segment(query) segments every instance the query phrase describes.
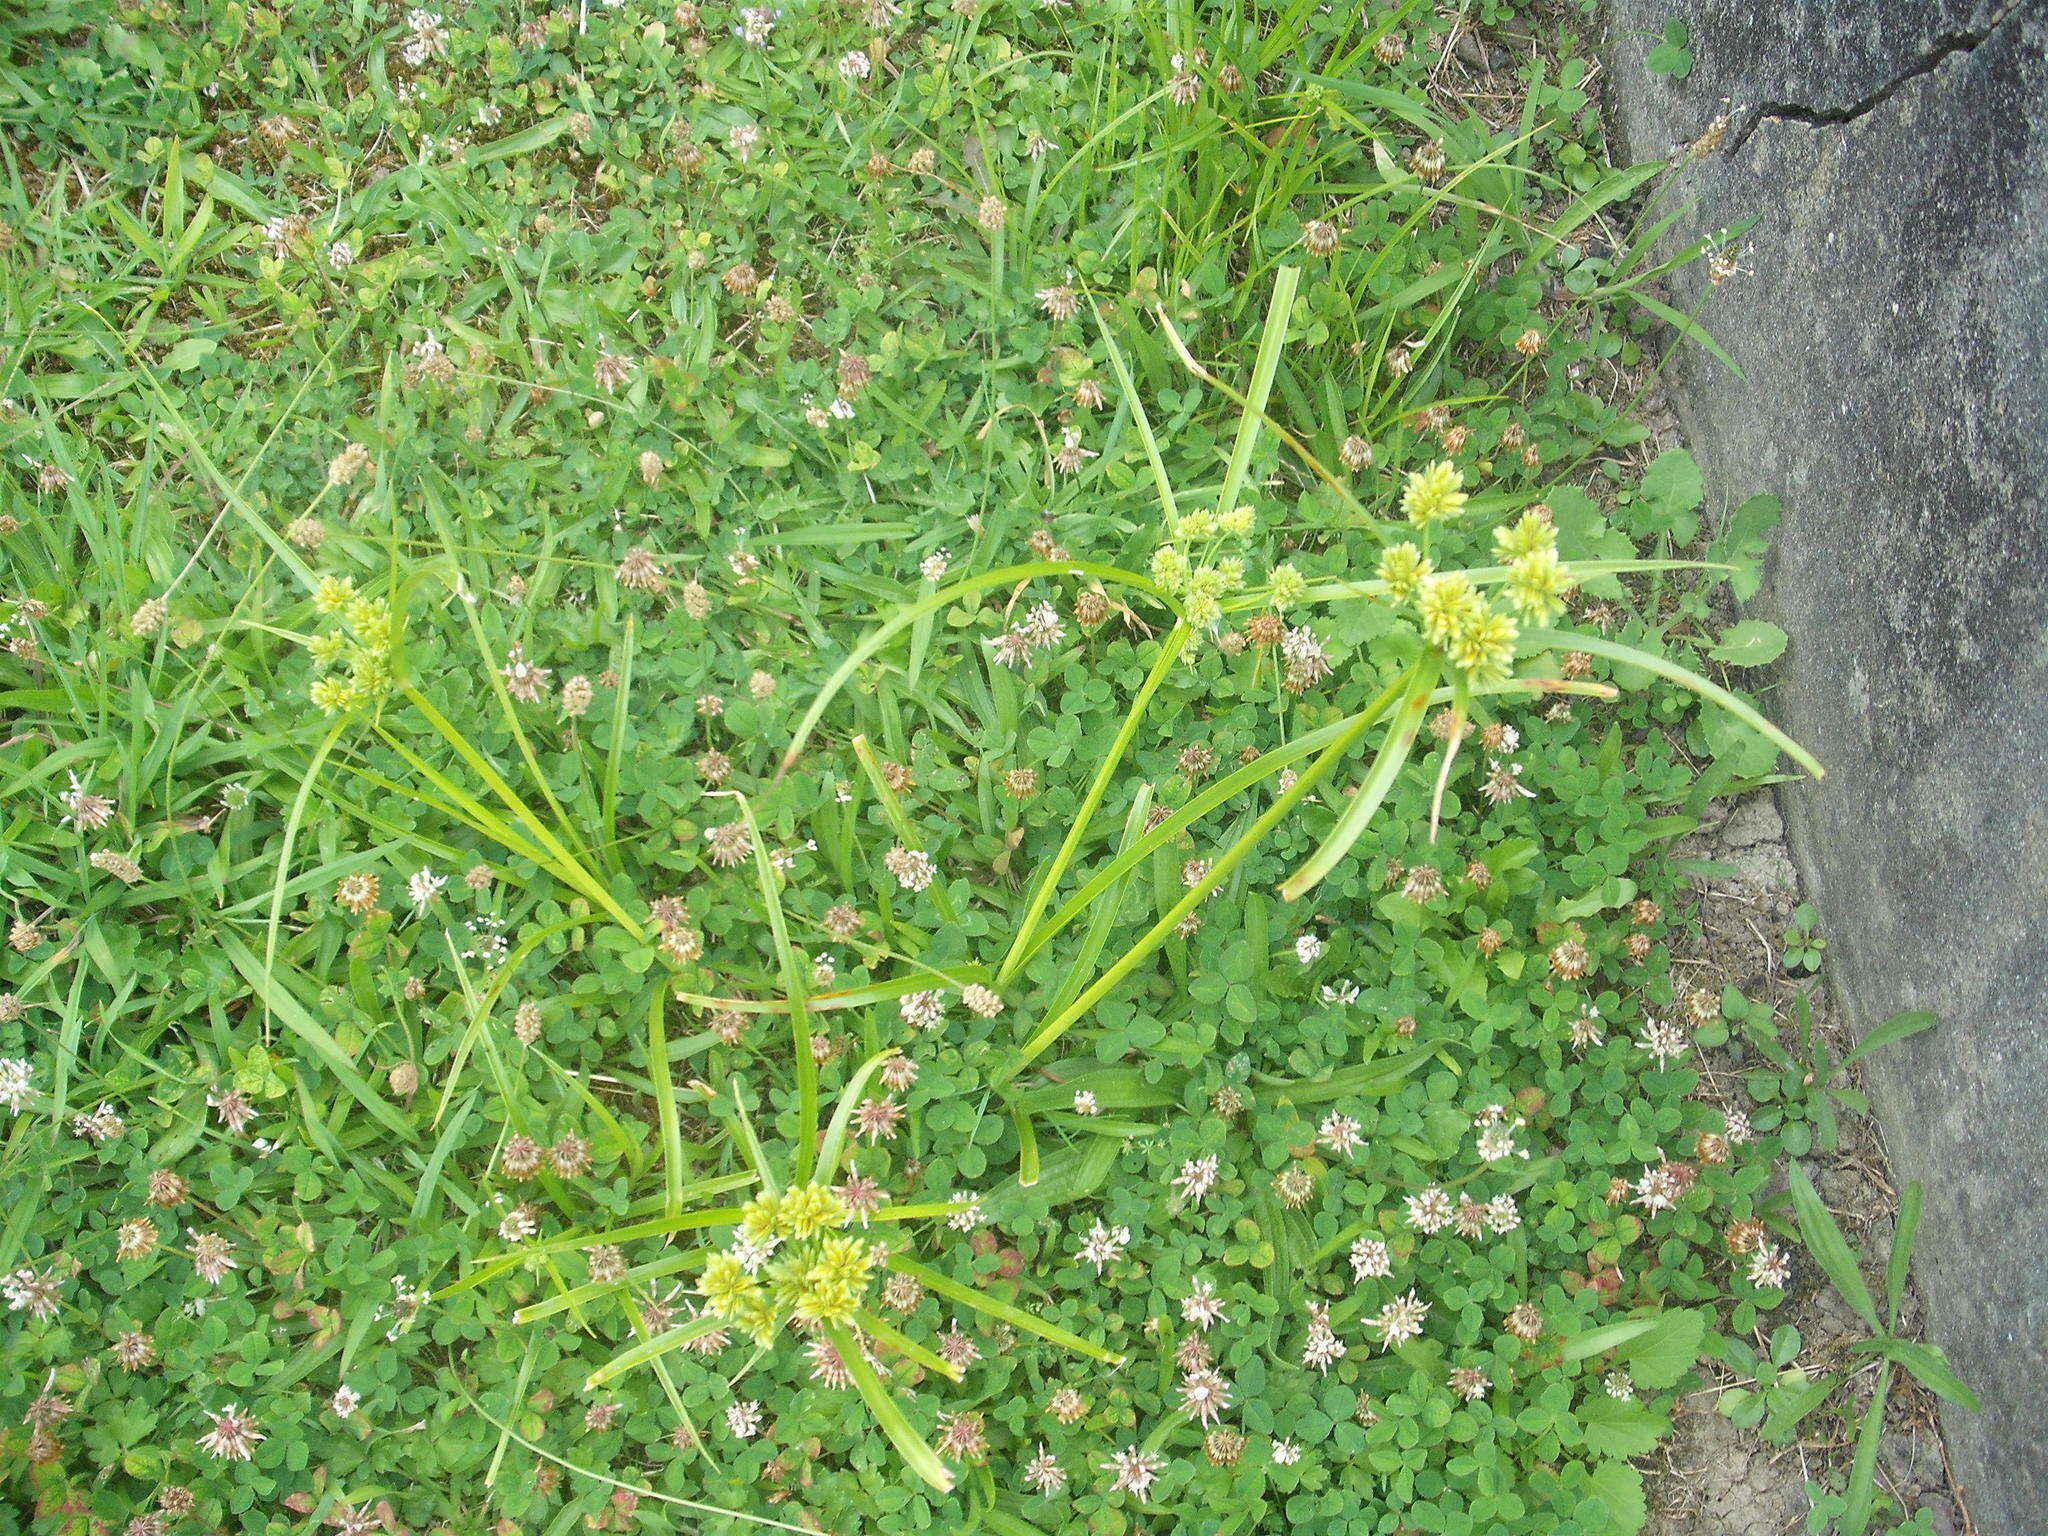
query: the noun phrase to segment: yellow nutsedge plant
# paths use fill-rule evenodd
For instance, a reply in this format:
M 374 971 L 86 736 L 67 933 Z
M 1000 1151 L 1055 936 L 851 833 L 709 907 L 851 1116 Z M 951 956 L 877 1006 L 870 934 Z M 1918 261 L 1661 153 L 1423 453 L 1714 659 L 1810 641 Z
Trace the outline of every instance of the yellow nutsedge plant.
M 327 714 L 341 714 L 379 699 L 392 687 L 392 654 L 398 626 L 385 600 L 360 596 L 347 578 L 326 575 L 317 581 L 311 598 L 316 613 L 338 619 L 335 627 L 304 641 L 317 674 L 308 689 L 310 702 Z
M 1634 559 L 1564 562 L 1548 517 L 1533 507 L 1499 533 L 1500 567 L 1442 572 L 1432 563 L 1429 542 L 1434 526 L 1472 511 L 1463 473 L 1447 458 L 1406 475 L 1398 502 L 1417 540 L 1390 538 L 1372 579 L 1306 580 L 1290 565 L 1275 568 L 1267 587 L 1235 590 L 1241 567 L 1208 563 L 1218 543 L 1245 525 L 1239 498 L 1262 426 L 1272 430 L 1359 518 L 1394 532 L 1316 462 L 1303 444 L 1266 415 L 1302 270 L 1278 267 L 1251 379 L 1241 392 L 1189 354 L 1163 307 L 1153 313 L 1188 371 L 1243 408 L 1221 489 L 1206 507 L 1185 513 L 1121 348 L 1098 310 L 1104 351 L 1127 400 L 1157 488 L 1162 539 L 1145 572 L 1067 559 L 1009 566 L 937 588 L 879 624 L 828 679 L 799 724 L 777 775 L 789 773 L 830 703 L 869 658 L 920 619 L 991 589 L 1039 578 L 1081 577 L 1151 599 L 1174 618 L 1055 855 L 1044 864 L 992 980 L 999 990 L 1064 930 L 1115 898 L 1124 877 L 1208 815 L 1271 778 L 1281 783 L 1269 803 L 1168 910 L 1117 957 L 1071 970 L 1036 1020 L 1020 1017 L 1020 1038 L 991 1075 L 1016 1124 L 1025 1184 L 1036 1175 L 1035 1114 L 1072 1096 L 1062 1079 L 1093 1064 L 1064 1062 L 1041 1083 L 1017 1080 L 1171 937 L 1180 923 L 1347 759 L 1378 735 L 1362 780 L 1342 797 L 1337 823 L 1278 890 L 1289 901 L 1307 894 L 1345 859 L 1393 788 L 1434 706 L 1448 702 L 1460 718 L 1476 696 L 1616 695 L 1615 685 L 1517 668 L 1560 651 L 1578 651 L 1676 682 L 1736 717 L 1818 775 L 1820 764 L 1750 705 L 1676 661 L 1596 635 L 1551 630 L 1569 592 L 1588 578 L 1697 566 L 1694 561 Z M 1158 690 L 1222 618 L 1235 613 L 1390 600 L 1413 616 L 1425 645 L 1362 711 L 1301 734 L 1208 785 L 1170 815 L 1129 828 L 1124 842 L 1070 894 L 1061 891 Z M 1310 623 L 1286 628 L 1283 645 L 1303 677 L 1330 669 Z M 1452 731 L 1437 775 L 1441 792 L 1461 731 Z
M 853 1170 L 840 1182 L 858 1104 L 881 1068 L 899 1052 L 891 1048 L 868 1059 L 846 1084 L 821 1135 L 814 1105 L 794 1144 L 773 1155 L 758 1139 L 743 1084 L 659 1083 L 664 1096 L 697 1096 L 725 1127 L 740 1170 L 671 1189 L 665 1215 L 626 1226 L 525 1243 L 488 1261 L 438 1294 L 451 1295 L 520 1268 L 553 1276 L 555 1254 L 696 1232 L 725 1233 L 722 1241 L 678 1251 L 671 1246 L 644 1263 L 570 1289 L 516 1311 L 519 1324 L 611 1301 L 641 1337 L 589 1375 L 591 1388 L 688 1346 L 704 1352 L 720 1351 L 735 1332 L 764 1352 L 784 1347 L 817 1351 L 821 1340 L 908 1467 L 940 1491 L 951 1489 L 955 1476 L 912 1424 L 891 1383 L 904 1371 L 918 1370 L 958 1382 L 963 1369 L 932 1348 L 908 1337 L 877 1314 L 875 1291 L 885 1273 L 1006 1325 L 1107 1364 L 1122 1364 L 1122 1357 L 1035 1315 L 917 1263 L 910 1253 L 903 1223 L 973 1214 L 972 1200 L 891 1205 L 876 1185 Z M 635 1289 L 654 1279 L 693 1270 L 699 1309 L 679 1326 L 651 1332 L 634 1299 Z M 685 1209 L 694 1200 L 749 1186 L 755 1191 L 743 1204 Z M 798 1148 L 815 1148 L 815 1161 L 806 1167 Z
M 1473 510 L 1462 472 L 1446 459 L 1409 474 L 1398 499 L 1415 541 L 1390 536 L 1373 578 L 1310 581 L 1283 564 L 1263 588 L 1246 588 L 1244 547 L 1257 519 L 1240 499 L 1279 363 L 1300 269 L 1279 268 L 1250 386 L 1241 394 L 1196 368 L 1244 407 L 1220 491 L 1204 508 L 1182 510 L 1125 360 L 1104 323 L 1104 349 L 1128 400 L 1159 491 L 1161 541 L 1148 572 L 1067 557 L 1006 565 L 923 591 L 875 627 L 834 670 L 800 719 L 775 778 L 789 774 L 832 701 L 890 641 L 943 609 L 1036 579 L 1082 580 L 1157 604 L 1172 621 L 1054 856 L 1044 863 L 999 964 L 971 967 L 999 993 L 1063 931 L 1087 917 L 1088 942 L 1034 1015 L 1019 1008 L 1013 1041 L 987 1075 L 1017 1130 L 1021 1186 L 1039 1179 L 1036 1119 L 1071 1101 L 1077 1073 L 1100 1068 L 1092 1059 L 1033 1066 L 1170 939 L 1184 919 L 1355 753 L 1367 760 L 1353 792 L 1325 797 L 1338 819 L 1278 891 L 1288 901 L 1308 893 L 1346 858 L 1387 799 L 1437 704 L 1450 702 L 1457 718 L 1480 696 L 1616 695 L 1614 684 L 1557 676 L 1549 657 L 1571 650 L 1676 682 L 1720 707 L 1818 775 L 1819 763 L 1743 700 L 1667 657 L 1593 634 L 1549 629 L 1574 587 L 1589 579 L 1697 565 L 1679 560 L 1562 561 L 1548 516 L 1532 507 L 1495 535 L 1499 566 L 1446 571 L 1431 564 L 1432 529 Z M 745 821 L 783 979 L 783 996 L 764 1008 L 788 1016 L 795 1103 L 791 1141 L 771 1158 L 755 1134 L 741 1083 L 676 1085 L 659 1019 L 666 986 L 655 990 L 648 1060 L 661 1114 L 667 1188 L 663 1214 L 632 1226 L 527 1244 L 456 1283 L 462 1287 L 563 1250 L 699 1231 L 723 1233 L 717 1243 L 676 1251 L 521 1309 L 522 1322 L 610 1299 L 643 1334 L 648 1330 L 626 1287 L 688 1270 L 703 1309 L 679 1327 L 647 1334 L 593 1373 L 592 1386 L 686 1345 L 738 1330 L 764 1349 L 825 1346 L 906 1463 L 935 1488 L 951 1488 L 954 1477 L 913 1427 L 888 1383 L 905 1366 L 957 1379 L 957 1367 L 876 1317 L 867 1300 L 881 1271 L 1095 1360 L 1118 1362 L 1112 1352 L 915 1262 L 897 1223 L 963 1213 L 960 1203 L 888 1206 L 867 1181 L 838 1182 L 856 1102 L 889 1052 L 864 1063 L 821 1128 L 807 976 L 781 910 L 780 881 L 744 797 L 731 791 Z M 1155 695 L 1228 614 L 1355 602 L 1393 603 L 1412 619 L 1423 643 L 1358 660 L 1361 667 L 1395 658 L 1381 692 L 1357 712 L 1306 730 L 1205 786 L 1169 815 L 1152 819 L 1141 788 L 1119 843 L 1072 891 L 1063 891 Z M 1269 802 L 1145 931 L 1105 963 L 1103 946 L 1127 876 L 1200 821 L 1269 780 L 1278 781 Z M 725 1128 L 733 1172 L 687 1185 L 676 1099 L 698 1093 Z M 1281 645 L 1304 678 L 1331 668 L 1307 621 L 1286 628 Z M 1086 1079 L 1105 1107 L 1143 1109 L 1155 1087 L 1096 1076 Z M 572 876 L 581 873 L 537 815 L 521 816 L 541 857 L 554 853 Z M 710 1193 L 751 1188 L 746 1205 L 690 1208 Z M 1437 780 L 1440 797 L 1461 730 L 1447 732 Z M 471 747 L 430 713 L 456 750 L 483 770 Z M 1323 473 L 1357 514 L 1395 533 Z M 322 600 L 344 614 L 355 596 L 337 588 Z M 602 905 L 610 894 L 595 878 L 578 887 Z
M 1256 529 L 1256 511 L 1248 504 L 1240 504 L 1221 514 L 1205 509 L 1168 514 L 1164 529 L 1167 539 L 1156 548 L 1149 564 L 1154 581 L 1181 602 L 1191 628 L 1199 633 L 1221 623 L 1223 600 L 1245 588 L 1246 565 L 1242 554 L 1230 552 L 1241 547 Z

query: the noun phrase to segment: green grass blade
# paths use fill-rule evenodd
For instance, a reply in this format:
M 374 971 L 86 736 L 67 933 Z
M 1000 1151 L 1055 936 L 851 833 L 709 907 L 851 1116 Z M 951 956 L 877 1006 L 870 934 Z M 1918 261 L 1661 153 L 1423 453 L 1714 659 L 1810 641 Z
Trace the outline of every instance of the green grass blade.
M 265 1003 L 267 1010 L 306 1045 L 338 1083 L 382 1125 L 406 1142 L 417 1142 L 417 1134 L 406 1116 L 368 1083 L 330 1033 L 316 1020 L 234 932 L 222 928 L 214 937 L 225 955 Z
M 342 734 L 344 721 L 336 721 L 320 743 L 301 778 L 284 826 L 282 844 L 278 852 L 265 933 L 264 969 L 267 974 L 275 962 L 285 889 L 289 876 L 292 853 L 321 765 Z M 270 1004 L 265 1000 L 266 1040 Z
M 512 1441 L 538 1458 L 552 1463 L 577 1476 L 608 1487 L 633 1493 L 640 1498 L 705 1515 L 742 1521 L 754 1525 L 796 1533 L 800 1536 L 817 1536 L 812 1526 L 793 1524 L 664 1492 L 648 1486 L 625 1482 L 608 1474 L 574 1463 L 520 1435 L 503 1420 L 493 1415 L 473 1397 L 468 1397 L 469 1407 Z
M 634 616 L 627 615 L 621 640 L 617 687 L 613 691 L 613 713 L 601 784 L 603 834 L 602 855 L 608 865 L 616 871 L 623 867 L 618 848 L 617 825 L 619 775 L 624 756 L 627 728 L 630 716 L 629 704 L 635 654 L 636 625 Z
M 1019 1141 L 1019 1164 L 1017 1180 L 1021 1187 L 1029 1189 L 1038 1183 L 1040 1176 L 1040 1162 L 1035 1130 L 1029 1112 L 1013 1103 L 1011 1111 L 1013 1122 Z
M 892 1254 L 888 1262 L 892 1270 L 912 1277 L 934 1293 L 1019 1329 L 1106 1364 L 1118 1366 L 1124 1363 L 1124 1357 L 1018 1307 L 959 1283 L 900 1254 Z
M 1095 900 L 1081 944 L 1066 964 L 1060 984 L 1045 1006 L 1044 1013 L 1056 1015 L 1069 1005 L 1095 969 L 1124 903 L 1131 876 L 1127 875 L 1104 888 Z M 1146 820 L 1153 802 L 1151 785 L 1140 785 L 1127 813 L 1118 848 L 1119 861 L 1144 835 Z
M 1256 356 L 1252 380 L 1217 503 L 1218 515 L 1231 511 L 1244 481 L 1286 338 L 1286 331 L 1301 273 L 1300 267 L 1284 266 L 1276 270 L 1274 285 Z
M 1367 710 L 1321 754 L 1249 829 L 1211 865 L 1209 872 L 1067 1008 L 1044 1024 L 996 1074 L 995 1085 L 1001 1087 L 1060 1038 L 1135 967 L 1164 944 L 1187 914 L 1195 909 L 1313 789 L 1386 707 L 1382 702 Z
M 1426 716 L 1435 677 L 1434 657 L 1419 663 L 1411 673 L 1378 756 L 1358 791 L 1347 801 L 1337 825 L 1302 866 L 1278 888 L 1286 900 L 1296 900 L 1323 880 L 1344 858 L 1363 833 L 1385 799 L 1408 756 Z
M 632 1268 L 621 1281 L 587 1283 L 517 1310 L 512 1316 L 515 1324 L 526 1325 L 566 1311 L 572 1311 L 586 1304 L 616 1293 L 629 1281 L 635 1282 L 660 1278 L 702 1265 L 712 1251 L 703 1247 L 665 1255 L 663 1258 Z M 469 1282 L 472 1277 L 465 1277 L 457 1285 Z M 485 1280 L 495 1278 L 495 1274 L 482 1276 Z
M 586 1378 L 583 1389 L 591 1391 L 641 1365 L 646 1364 L 718 1329 L 723 1321 L 715 1315 L 704 1313 L 679 1326 L 647 1339 L 640 1340 L 595 1369 Z
M 608 888 L 563 844 L 546 822 L 534 812 L 462 733 L 456 730 L 415 685 L 404 685 L 403 694 L 482 780 L 551 857 L 551 867 L 596 904 L 605 908 L 637 942 L 646 938 L 641 925 L 623 910 Z M 422 762 L 385 733 L 385 740 L 417 766 L 425 767 Z
M 900 798 L 889 784 L 866 736 L 858 733 L 852 739 L 851 744 L 858 763 L 899 842 L 907 849 L 926 852 L 925 842 L 903 807 Z M 943 919 L 951 924 L 959 922 L 959 915 L 945 881 L 935 881 L 930 888 L 930 894 Z
M 1876 1027 L 1843 1056 L 1841 1066 L 1846 1067 L 1871 1054 L 1892 1044 L 1935 1027 L 1939 1023 L 1938 1016 L 1929 1011 L 1917 1010 L 1898 1014 Z
M 1882 1364 L 1858 1434 L 1855 1451 L 1845 1491 L 1845 1505 L 1837 1528 L 1838 1536 L 1862 1536 L 1869 1524 L 1874 1501 L 1876 1461 L 1882 1438 L 1888 1395 L 1894 1368 L 1890 1359 Z
M 1178 660 L 1192 634 L 1184 623 L 1176 623 L 1162 644 L 1160 653 L 1128 710 L 1064 836 L 1060 848 L 1040 880 L 1010 948 L 997 972 L 998 989 L 1013 976 L 1029 951 L 1036 926 L 1080 844 L 1093 815 L 1101 803 L 1154 695 Z
M 1879 1317 L 1853 1251 L 1801 1165 L 1793 1160 L 1787 1169 L 1796 1219 L 1804 1243 L 1835 1288 L 1875 1334 L 1882 1331 Z
M 1580 651 L 1642 668 L 1677 683 L 1716 704 L 1765 737 L 1819 779 L 1826 770 L 1810 753 L 1741 699 L 1684 666 L 1656 654 L 1590 634 L 1540 629 L 1523 630 L 1521 639 L 1525 649 L 1557 648 Z
M 1981 1411 L 1981 1403 L 1974 1391 L 1953 1372 L 1943 1351 L 1936 1346 L 1911 1340 L 1891 1338 L 1867 1342 L 1856 1347 L 1860 1350 L 1878 1353 L 1902 1366 L 1918 1381 L 1939 1396 L 1973 1412 Z
M 1101 308 L 1091 303 L 1090 308 L 1120 389 L 1119 404 L 1128 408 L 1152 473 L 1162 512 L 1168 524 L 1177 516 L 1176 496 L 1153 428 L 1125 359 L 1106 323 Z
M 1918 1181 L 1911 1181 L 1902 1195 L 1887 1263 L 1885 1286 L 1887 1326 L 1893 1328 L 1897 1326 L 1910 1264 L 1910 1257 L 1924 1208 L 1924 1186 Z
M 940 1492 L 949 1492 L 954 1487 L 954 1476 L 911 1424 L 871 1366 L 850 1333 L 842 1325 L 827 1323 L 822 1330 L 839 1354 L 865 1403 L 911 1471 Z
M 664 977 L 653 986 L 648 1015 L 648 1058 L 650 1079 L 657 1104 L 668 1214 L 673 1216 L 681 1214 L 684 1164 L 679 1108 L 670 1066 L 665 1024 L 666 981 Z
M 964 1378 L 964 1369 L 949 1362 L 935 1352 L 909 1338 L 872 1312 L 862 1308 L 856 1315 L 856 1321 L 862 1332 L 929 1371 L 956 1382 Z
M 861 1096 L 880 1068 L 889 1060 L 901 1054 L 895 1047 L 871 1055 L 849 1080 L 841 1092 L 833 1117 L 828 1126 L 819 1150 L 817 1182 L 830 1183 L 836 1178 L 846 1145 L 850 1123 Z
M 790 1016 L 792 1048 L 799 1101 L 799 1133 L 797 1139 L 794 1184 L 808 1183 L 816 1154 L 820 1114 L 817 1081 L 817 1064 L 813 1054 L 811 1029 L 805 1002 L 807 976 L 791 941 L 780 896 L 780 882 L 747 797 L 736 791 L 725 791 L 738 805 L 750 835 L 752 860 L 767 913 Z
M 1303 735 L 1267 753 L 1218 780 L 1103 866 L 1060 908 L 1038 928 L 1019 964 L 1028 963 L 1058 932 L 1083 915 L 1094 910 L 1107 888 L 1155 851 L 1178 838 L 1196 822 L 1244 790 L 1328 745 L 1360 719 L 1352 716 Z
M 968 596 L 1000 586 L 1021 583 L 1037 577 L 1065 575 L 1092 576 L 1108 585 L 1122 585 L 1144 593 L 1170 608 L 1176 607 L 1171 597 L 1148 578 L 1136 572 L 1090 561 L 1031 562 L 1008 566 L 966 578 L 900 608 L 865 637 L 827 679 L 797 727 L 774 776 L 776 781 L 785 777 L 795 763 L 830 702 L 869 658 L 923 614 L 937 611 Z

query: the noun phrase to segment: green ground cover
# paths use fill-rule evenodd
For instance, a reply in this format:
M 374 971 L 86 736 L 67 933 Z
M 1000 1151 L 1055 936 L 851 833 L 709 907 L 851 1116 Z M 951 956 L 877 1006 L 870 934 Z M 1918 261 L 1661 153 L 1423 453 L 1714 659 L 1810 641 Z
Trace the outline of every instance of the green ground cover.
M 32 3 L 0 21 L 0 653 L 1 950 L 0 1491 L 31 1529 L 257 1531 L 1633 1532 L 1645 1517 L 1641 1473 L 1699 1359 L 1778 1301 L 1793 1222 L 1763 1199 L 1773 1160 L 1811 1144 L 1808 1101 L 1700 1073 L 1742 1000 L 1676 993 L 1667 951 L 1686 886 L 1667 850 L 1712 796 L 1767 781 L 1788 759 L 1731 681 L 1784 643 L 1768 626 L 1712 621 L 1714 583 L 1752 584 L 1770 504 L 1741 508 L 1700 570 L 1702 484 L 1683 452 L 1650 457 L 1626 409 L 1647 324 L 1709 342 L 1655 296 L 1658 166 L 1607 170 L 1569 36 L 1483 102 L 1431 87 L 1455 20 L 1407 6 L 1076 4 L 247 8 Z

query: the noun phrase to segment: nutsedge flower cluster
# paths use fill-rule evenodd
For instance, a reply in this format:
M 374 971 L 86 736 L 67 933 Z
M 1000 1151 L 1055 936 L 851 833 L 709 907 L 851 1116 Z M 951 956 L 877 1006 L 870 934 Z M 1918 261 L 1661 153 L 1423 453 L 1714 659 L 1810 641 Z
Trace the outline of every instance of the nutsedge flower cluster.
M 1255 529 L 1256 514 L 1250 505 L 1242 505 L 1221 514 L 1204 509 L 1179 514 L 1168 521 L 1165 541 L 1153 553 L 1150 563 L 1151 576 L 1183 605 L 1189 625 L 1199 631 L 1221 623 L 1223 599 L 1245 585 L 1245 562 L 1242 554 L 1227 552 L 1241 547 Z
M 1503 681 L 1511 672 L 1521 623 L 1546 624 L 1559 615 L 1574 584 L 1557 554 L 1555 530 L 1546 508 L 1531 507 L 1516 521 L 1495 530 L 1496 555 L 1509 569 L 1502 593 L 1503 612 L 1465 572 L 1437 572 L 1423 547 L 1410 540 L 1394 544 L 1382 555 L 1376 574 L 1395 601 L 1414 605 L 1425 639 L 1474 683 Z M 1426 534 L 1432 524 L 1462 512 L 1468 500 L 1460 470 L 1446 460 L 1408 475 L 1401 504 L 1411 524 Z
M 339 616 L 335 628 L 313 638 L 306 646 L 318 673 L 309 690 L 310 701 L 327 713 L 338 714 L 374 701 L 391 686 L 390 656 L 395 634 L 394 619 L 385 600 L 359 596 L 346 578 L 325 577 L 316 586 L 312 599 L 316 612 L 324 616 Z
M 709 1313 L 734 1323 L 762 1347 L 769 1347 L 786 1320 L 803 1327 L 850 1322 L 860 1305 L 878 1261 L 878 1245 L 838 1233 L 854 1220 L 854 1212 L 830 1187 L 813 1183 L 778 1193 L 764 1193 L 745 1205 L 732 1247 L 710 1257 L 697 1288 Z

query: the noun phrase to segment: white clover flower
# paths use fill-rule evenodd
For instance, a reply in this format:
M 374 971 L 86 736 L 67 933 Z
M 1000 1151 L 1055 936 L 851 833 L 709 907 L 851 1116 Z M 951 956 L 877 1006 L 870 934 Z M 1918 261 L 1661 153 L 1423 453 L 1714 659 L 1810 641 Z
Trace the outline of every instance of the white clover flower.
M 28 1060 L 15 1058 L 0 1058 L 0 1106 L 5 1106 L 12 1114 L 19 1114 L 33 1095 L 34 1090 L 31 1085 L 32 1069 Z
M 1122 1258 L 1132 1236 L 1128 1226 L 1109 1227 L 1099 1220 L 1092 1225 L 1081 1246 L 1077 1256 L 1093 1265 L 1099 1275 L 1110 1264 Z

